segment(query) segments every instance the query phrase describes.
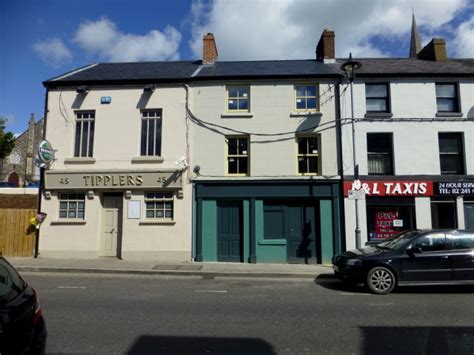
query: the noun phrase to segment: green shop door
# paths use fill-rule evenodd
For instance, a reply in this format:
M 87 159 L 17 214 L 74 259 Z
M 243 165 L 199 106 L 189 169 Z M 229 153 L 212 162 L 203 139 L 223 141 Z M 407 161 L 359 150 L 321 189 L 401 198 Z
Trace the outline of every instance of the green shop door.
M 217 260 L 224 262 L 243 262 L 242 223 L 242 201 L 218 201 L 217 206 Z

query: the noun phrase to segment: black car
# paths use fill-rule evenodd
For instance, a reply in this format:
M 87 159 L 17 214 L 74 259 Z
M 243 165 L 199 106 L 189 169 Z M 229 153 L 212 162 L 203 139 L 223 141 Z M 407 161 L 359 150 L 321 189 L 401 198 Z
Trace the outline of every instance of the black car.
M 386 294 L 392 291 L 395 286 L 462 284 L 474 284 L 474 231 L 460 230 L 413 230 L 407 231 L 388 241 L 342 253 L 333 257 L 333 268 L 337 276 L 346 281 L 353 283 L 364 283 L 375 294 Z
M 0 354 L 44 354 L 45 350 L 47 333 L 45 323 L 40 306 L 37 292 L 26 283 L 12 266 L 2 257 L 0 257 Z

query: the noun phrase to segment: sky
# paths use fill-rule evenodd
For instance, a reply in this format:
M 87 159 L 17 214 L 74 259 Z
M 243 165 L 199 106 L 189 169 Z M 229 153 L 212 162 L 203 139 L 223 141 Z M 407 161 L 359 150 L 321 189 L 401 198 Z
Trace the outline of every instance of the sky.
M 334 30 L 336 35 L 336 57 L 345 59 L 351 51 L 354 57 L 408 57 L 412 12 L 414 12 L 423 47 L 434 37 L 446 38 L 448 58 L 474 58 L 474 0 L 76 0 L 0 0 L 0 94 L 0 115 L 7 118 L 7 130 L 18 134 L 25 130 L 31 113 L 38 119 L 43 117 L 45 92 L 42 82 L 76 68 L 99 62 L 201 60 L 202 36 L 211 31 L 215 36 L 220 60 L 311 59 L 315 57 L 315 47 L 324 29 Z

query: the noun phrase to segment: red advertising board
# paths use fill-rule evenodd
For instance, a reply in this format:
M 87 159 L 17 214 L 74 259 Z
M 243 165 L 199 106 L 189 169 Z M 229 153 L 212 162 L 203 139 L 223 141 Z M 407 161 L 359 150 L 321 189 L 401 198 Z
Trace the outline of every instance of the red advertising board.
M 398 233 L 400 231 L 395 229 L 393 225 L 393 221 L 398 219 L 399 215 L 397 211 L 389 211 L 385 210 L 376 212 L 376 216 L 375 221 L 376 222 L 375 229 L 375 239 L 385 239 L 390 237 Z
M 361 189 L 364 190 L 367 196 L 433 196 L 433 183 L 430 181 L 361 181 Z M 353 181 L 344 181 L 344 196 L 348 196 L 348 191 L 353 189 Z

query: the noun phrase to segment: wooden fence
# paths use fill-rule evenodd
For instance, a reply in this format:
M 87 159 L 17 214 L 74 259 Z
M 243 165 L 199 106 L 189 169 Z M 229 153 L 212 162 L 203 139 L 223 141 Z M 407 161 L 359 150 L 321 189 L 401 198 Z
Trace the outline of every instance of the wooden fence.
M 35 209 L 0 209 L 0 254 L 7 256 L 33 256 L 34 252 L 36 233 L 36 229 L 30 225 L 29 219 L 37 214 Z

